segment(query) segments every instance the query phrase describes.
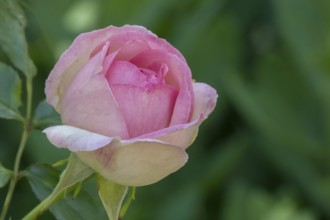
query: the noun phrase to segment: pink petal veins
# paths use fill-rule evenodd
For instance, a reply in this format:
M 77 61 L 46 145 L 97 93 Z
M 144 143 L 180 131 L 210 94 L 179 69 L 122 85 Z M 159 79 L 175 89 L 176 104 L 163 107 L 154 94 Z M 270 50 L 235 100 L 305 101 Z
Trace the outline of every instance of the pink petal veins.
M 122 115 L 108 85 L 107 81 L 103 73 L 103 65 L 107 49 L 109 46 L 105 45 L 102 50 L 95 54 L 77 74 L 66 94 L 63 101 L 61 116 L 63 123 L 108 136 L 119 136 L 122 138 L 128 138 L 128 134 L 125 120 Z M 112 58 L 108 57 L 108 63 L 111 63 L 116 54 L 114 53 Z
M 111 88 L 120 108 L 121 111 L 125 117 L 128 128 L 130 138 L 134 137 L 151 132 L 164 128 L 168 126 L 170 122 L 174 104 L 177 96 L 177 91 L 171 87 L 165 86 L 157 86 L 153 88 L 143 88 L 134 86 L 122 85 L 112 85 Z

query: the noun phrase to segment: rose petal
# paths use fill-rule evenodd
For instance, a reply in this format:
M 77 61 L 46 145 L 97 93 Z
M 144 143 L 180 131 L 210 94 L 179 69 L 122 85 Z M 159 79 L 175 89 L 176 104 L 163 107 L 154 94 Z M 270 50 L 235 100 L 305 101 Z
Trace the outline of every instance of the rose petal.
M 138 137 L 139 138 L 156 138 L 162 141 L 169 143 L 173 145 L 179 146 L 185 149 L 191 145 L 197 135 L 198 129 L 200 125 L 208 116 L 214 109 L 218 95 L 214 89 L 206 84 L 202 83 L 193 83 L 194 95 L 194 101 L 195 105 L 194 111 L 192 117 L 192 121 L 189 123 L 172 126 L 167 128 Z
M 113 97 L 105 77 L 103 74 L 102 63 L 106 62 L 108 66 L 114 58 L 116 54 L 112 54 L 112 58 L 108 56 L 106 60 L 104 59 L 106 55 L 109 45 L 106 44 L 101 51 L 94 55 L 79 72 L 74 79 L 65 95 L 61 112 L 61 116 L 63 123 L 108 136 L 119 136 L 122 138 L 128 138 L 128 134 L 125 120 L 119 110 L 116 102 Z
M 108 81 L 110 85 L 113 84 L 123 84 L 144 87 L 146 83 L 146 77 L 145 75 L 141 73 L 140 69 L 131 63 L 127 61 L 121 61 L 117 60 L 115 61 L 114 61 L 109 70 L 106 76 Z
M 206 117 L 213 111 L 216 105 L 217 100 L 218 96 L 216 90 L 210 86 L 204 83 L 193 83 L 194 97 L 194 108 L 193 112 L 192 117 L 193 120 L 197 118 L 202 114 Z
M 61 98 L 68 88 L 75 75 L 85 64 L 89 59 L 92 52 L 98 45 L 103 44 L 112 34 L 114 27 L 109 25 L 109 27 L 102 29 L 82 34 L 77 37 L 72 44 L 61 56 L 53 69 L 50 74 L 46 82 L 46 86 L 45 91 L 48 103 L 49 103 L 55 107 L 58 112 L 61 108 Z
M 119 60 L 129 60 L 145 50 L 149 50 L 150 48 L 148 44 L 148 43 L 143 40 L 138 39 L 134 39 L 124 43 L 123 44 L 119 49 L 118 47 L 119 52 L 117 58 Z M 121 38 L 118 39 L 122 40 Z
M 153 88 L 143 88 L 134 86 L 126 85 L 112 85 L 111 89 L 117 101 L 121 111 L 125 118 L 129 133 L 129 137 L 131 138 L 157 130 L 164 128 L 168 126 L 170 122 L 173 108 L 177 94 L 176 90 L 167 86 L 157 86 Z
M 191 117 L 193 102 L 192 103 L 193 98 L 192 83 L 191 73 L 189 68 L 186 63 L 181 60 L 176 56 L 170 53 L 164 53 L 164 51 L 156 50 L 149 50 L 139 54 L 130 61 L 139 67 L 146 68 L 150 68 L 158 71 L 161 65 L 166 64 L 168 68 L 168 71 L 165 78 L 166 84 L 168 84 L 175 87 L 179 92 L 174 109 L 172 116 L 170 125 L 174 125 L 178 124 L 187 123 L 190 117 Z
M 178 57 L 178 58 L 184 62 L 186 62 L 185 59 L 181 53 L 174 47 L 164 39 L 160 38 L 158 38 L 155 34 L 148 30 L 143 27 L 139 26 L 126 25 L 119 29 L 121 30 L 125 36 L 130 35 L 126 33 L 131 32 L 137 34 L 134 38 L 141 39 L 145 39 L 151 49 L 159 50 L 164 51 L 164 52 L 173 54 Z M 121 35 L 120 38 L 123 39 L 123 35 Z M 127 43 L 127 37 L 125 40 L 126 40 Z
M 116 139 L 112 137 L 108 137 L 81 129 L 75 127 L 64 125 L 56 126 L 47 128 L 42 132 L 46 133 L 47 137 L 52 144 L 60 148 L 66 148 L 73 152 L 82 151 L 93 151 L 97 149 L 101 148 L 107 145 Z
M 111 43 L 115 46 L 111 48 L 111 52 L 119 49 L 124 51 L 119 53 L 119 56 L 121 59 L 128 60 L 134 56 L 132 56 L 135 52 L 135 56 L 136 55 L 144 50 L 151 49 L 160 50 L 166 53 L 170 53 L 174 55 L 179 59 L 184 62 L 186 62 L 185 59 L 181 53 L 169 43 L 165 39 L 159 38 L 153 33 L 145 28 L 141 26 L 131 25 L 126 25 L 122 27 L 113 27 L 113 33 L 110 39 Z
M 186 163 L 188 156 L 185 151 L 181 148 L 157 141 L 143 140 L 133 142 L 124 142 L 111 144 L 110 146 L 105 147 L 93 152 L 78 152 L 77 154 L 80 159 L 99 173 L 106 178 L 122 185 L 135 186 L 144 186 L 158 181 L 179 169 Z
M 198 129 L 198 128 L 202 122 L 206 119 L 203 115 L 200 115 L 200 118 L 198 118 L 191 122 L 183 124 L 171 126 L 154 132 L 136 137 L 136 139 L 144 138 L 157 139 L 164 142 L 168 143 L 172 145 L 178 146 L 184 149 L 188 148 L 193 142 L 197 135 Z

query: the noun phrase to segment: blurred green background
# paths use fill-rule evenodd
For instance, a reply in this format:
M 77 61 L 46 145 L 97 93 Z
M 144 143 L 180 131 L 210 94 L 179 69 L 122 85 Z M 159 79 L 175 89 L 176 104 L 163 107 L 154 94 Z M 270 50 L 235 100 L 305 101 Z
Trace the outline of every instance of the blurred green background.
M 330 0 L 139 0 L 83 0 L 65 1 L 26 0 L 21 2 L 28 20 L 27 33 L 30 53 L 38 68 L 38 75 L 34 81 L 34 106 L 44 98 L 44 81 L 59 56 L 79 33 L 111 25 L 138 24 L 146 27 L 175 46 L 184 54 L 196 80 L 212 85 L 219 93 L 218 103 L 214 112 L 201 127 L 198 138 L 188 150 L 190 161 L 180 170 L 154 185 L 138 188 L 135 200 L 129 209 L 124 220 L 315 220 L 330 219 Z M 69 153 L 51 146 L 40 131 L 33 131 L 23 158 L 22 169 L 36 162 L 52 163 L 65 158 Z M 18 122 L 0 119 L 0 161 L 7 167 L 12 167 L 22 129 Z M 22 179 L 17 187 L 10 213 L 13 220 L 19 219 L 38 203 L 26 180 Z M 1 205 L 7 189 L 3 187 L 0 192 Z M 41 219 L 54 219 L 48 212 Z

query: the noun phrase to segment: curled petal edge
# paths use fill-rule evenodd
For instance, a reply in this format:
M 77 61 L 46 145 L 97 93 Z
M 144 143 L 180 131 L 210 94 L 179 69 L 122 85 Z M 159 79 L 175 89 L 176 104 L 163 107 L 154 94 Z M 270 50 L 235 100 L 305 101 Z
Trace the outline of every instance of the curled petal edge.
M 60 148 L 66 148 L 76 153 L 79 158 L 85 163 L 106 178 L 122 185 L 135 186 L 142 186 L 154 183 L 162 179 L 182 167 L 188 161 L 188 154 L 180 147 L 171 145 L 162 141 L 153 139 L 125 140 L 121 140 L 115 137 L 108 137 L 70 126 L 64 125 L 50 127 L 44 130 L 51 143 Z
M 109 144 L 114 141 L 118 141 L 120 139 L 117 137 L 109 137 L 99 134 L 87 131 L 76 127 L 65 125 L 57 125 L 59 126 L 54 126 L 47 128 L 43 131 L 46 135 L 50 142 L 54 145 L 59 148 L 66 148 L 73 152 L 84 151 L 93 151 L 103 147 Z

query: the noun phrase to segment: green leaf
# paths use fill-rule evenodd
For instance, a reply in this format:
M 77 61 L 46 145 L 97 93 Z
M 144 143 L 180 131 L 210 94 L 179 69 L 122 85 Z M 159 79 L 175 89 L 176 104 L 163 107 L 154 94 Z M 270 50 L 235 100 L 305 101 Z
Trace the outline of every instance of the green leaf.
M 43 128 L 61 123 L 60 116 L 51 105 L 48 104 L 46 100 L 44 100 L 40 102 L 35 112 L 33 123 L 36 127 L 41 128 Z
M 90 190 L 85 189 L 81 189 L 77 197 L 71 196 L 73 195 L 67 193 L 65 197 L 50 207 L 50 210 L 54 215 L 57 219 L 69 220 L 72 219 L 80 219 L 84 220 L 93 219 L 106 219 L 106 214 L 103 210 L 102 204 L 98 198 L 91 196 L 96 194 L 96 192 L 90 192 Z M 36 196 L 41 200 L 45 199 L 52 191 L 59 179 L 60 172 L 53 167 L 45 164 L 37 164 L 31 166 L 26 172 L 29 181 Z
M 83 163 L 73 154 L 72 154 L 69 159 L 68 165 L 61 175 L 59 181 L 57 177 L 59 174 L 57 170 L 49 166 L 33 166 L 25 172 L 34 192 L 40 200 L 44 200 L 40 204 L 22 219 L 27 220 L 34 219 L 46 211 L 50 207 L 51 212 L 55 215 L 57 219 L 91 219 L 95 216 L 90 214 L 95 213 L 97 208 L 93 200 L 85 193 L 81 192 L 77 199 L 78 200 L 65 194 L 72 189 L 71 187 L 85 180 L 95 172 Z M 55 190 L 51 191 L 56 184 Z M 65 197 L 63 200 L 57 201 Z M 81 200 L 78 199 L 80 196 Z
M 21 104 L 21 81 L 16 71 L 14 70 L 10 67 L 3 63 L 0 63 L 0 117 L 10 119 L 22 119 L 22 117 L 19 112 L 18 108 Z
M 24 29 L 26 25 L 26 22 L 24 14 L 22 10 L 15 0 L 1 0 L 0 3 L 0 47 L 8 57 L 14 66 L 25 74 L 26 76 L 31 77 L 36 74 L 36 69 L 33 63 L 28 54 L 28 50 L 26 41 L 25 36 Z
M 99 189 L 99 195 L 105 208 L 107 213 L 110 220 L 117 220 L 119 219 L 119 215 L 123 201 L 127 192 L 128 188 L 127 186 L 120 185 L 106 179 L 101 176 L 100 175 L 98 179 Z
M 4 187 L 9 181 L 12 175 L 12 171 L 11 171 L 7 169 L 0 163 L 0 188 Z
M 226 201 L 223 210 L 219 210 L 221 214 L 221 219 L 228 220 L 278 220 L 276 219 L 285 220 L 314 220 L 317 218 L 314 214 L 308 207 L 300 208 L 299 205 L 299 199 L 296 198 L 292 190 L 284 188 L 277 192 L 271 194 L 260 188 L 252 188 L 243 181 L 236 181 L 230 185 L 225 194 Z

